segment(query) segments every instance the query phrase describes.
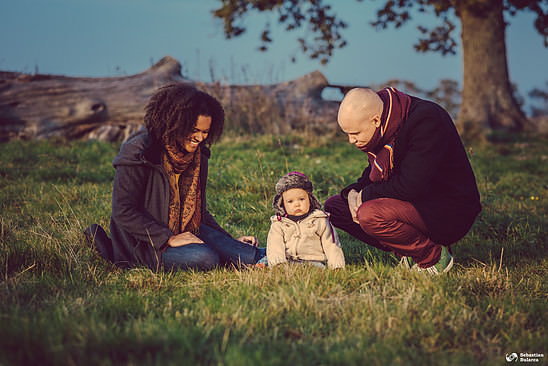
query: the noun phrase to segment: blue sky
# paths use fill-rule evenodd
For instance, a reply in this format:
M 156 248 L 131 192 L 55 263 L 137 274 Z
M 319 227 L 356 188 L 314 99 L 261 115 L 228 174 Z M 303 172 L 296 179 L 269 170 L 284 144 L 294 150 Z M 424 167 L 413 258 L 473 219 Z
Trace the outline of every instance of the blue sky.
M 374 19 L 375 11 L 385 2 L 380 0 L 359 2 L 352 0 L 330 1 L 334 9 L 350 26 L 343 33 L 349 44 L 338 52 L 325 67 L 299 53 L 295 34 L 283 32 L 276 24 L 275 14 L 248 16 L 244 22 L 249 31 L 241 37 L 229 41 L 224 38 L 221 21 L 213 18 L 211 11 L 220 5 L 219 0 L 18 0 L 0 2 L 0 70 L 57 74 L 73 76 L 112 76 L 139 73 L 167 54 L 182 62 L 184 75 L 194 80 L 211 81 L 210 69 L 214 71 L 214 78 L 233 83 L 275 83 L 295 78 L 314 70 L 320 70 L 331 83 L 368 85 L 381 83 L 392 78 L 409 80 L 424 88 L 433 88 L 442 77 L 462 81 L 461 54 L 444 57 L 434 53 L 422 54 L 416 53 L 412 46 L 418 37 L 417 24 L 433 24 L 435 18 L 431 15 L 423 15 L 399 30 L 375 31 L 368 23 Z M 507 30 L 507 48 L 510 77 L 524 97 L 534 87 L 546 89 L 548 80 L 548 49 L 543 47 L 543 40 L 533 28 L 533 14 L 521 13 L 516 17 L 508 19 L 511 23 Z M 265 21 L 271 21 L 275 42 L 267 53 L 257 51 L 259 32 Z M 297 56 L 296 64 L 289 61 L 292 54 Z

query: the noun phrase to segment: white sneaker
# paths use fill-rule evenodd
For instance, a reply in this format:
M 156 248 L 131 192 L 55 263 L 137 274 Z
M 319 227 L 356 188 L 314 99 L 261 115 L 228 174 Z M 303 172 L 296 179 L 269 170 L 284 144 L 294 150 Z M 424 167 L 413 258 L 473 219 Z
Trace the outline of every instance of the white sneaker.
M 412 269 L 417 270 L 415 271 L 421 272 L 425 271 L 429 274 L 435 275 L 439 275 L 443 273 L 447 273 L 452 267 L 454 261 L 447 247 L 443 246 L 441 254 L 440 259 L 435 265 L 426 268 L 422 268 L 415 264 Z

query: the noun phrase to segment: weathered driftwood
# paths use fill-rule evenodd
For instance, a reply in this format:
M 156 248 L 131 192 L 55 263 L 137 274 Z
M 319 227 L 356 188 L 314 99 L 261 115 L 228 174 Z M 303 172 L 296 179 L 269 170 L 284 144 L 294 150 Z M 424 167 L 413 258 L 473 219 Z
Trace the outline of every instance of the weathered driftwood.
M 201 83 L 186 79 L 181 74 L 181 65 L 174 59 L 167 56 L 142 73 L 125 77 L 93 78 L 68 77 L 55 75 L 33 75 L 10 72 L 0 72 L 0 142 L 15 138 L 38 139 L 57 137 L 72 139 L 86 139 L 91 138 L 108 141 L 124 139 L 142 125 L 145 104 L 156 88 L 171 82 L 186 82 L 191 83 L 217 97 L 226 109 L 227 125 L 252 132 L 262 132 L 283 133 L 296 130 L 306 130 L 322 133 L 336 132 L 336 115 L 339 102 L 322 100 L 321 91 L 330 84 L 318 70 L 295 80 L 272 85 L 226 85 L 222 83 Z

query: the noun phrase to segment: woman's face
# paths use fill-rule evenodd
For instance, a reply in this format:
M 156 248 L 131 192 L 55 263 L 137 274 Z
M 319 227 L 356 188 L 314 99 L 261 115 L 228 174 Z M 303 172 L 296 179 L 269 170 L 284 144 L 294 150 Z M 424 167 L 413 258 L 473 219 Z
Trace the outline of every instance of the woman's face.
M 186 152 L 194 152 L 203 141 L 207 138 L 211 125 L 212 120 L 210 116 L 199 115 L 196 123 L 190 135 L 189 135 L 179 142 Z

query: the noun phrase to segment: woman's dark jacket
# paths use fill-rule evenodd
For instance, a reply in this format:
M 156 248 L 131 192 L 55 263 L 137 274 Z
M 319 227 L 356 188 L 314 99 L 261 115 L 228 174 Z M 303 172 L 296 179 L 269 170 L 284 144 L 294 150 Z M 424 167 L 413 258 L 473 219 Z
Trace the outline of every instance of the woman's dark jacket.
M 346 187 L 341 193 L 345 199 L 351 189 L 362 190 L 362 201 L 386 197 L 410 202 L 417 210 L 427 226 L 430 238 L 439 244 L 448 245 L 460 240 L 469 230 L 481 208 L 480 199 L 474 175 L 465 151 L 452 119 L 444 109 L 437 104 L 411 96 L 411 104 L 407 119 L 397 133 L 394 145 L 394 168 L 388 181 L 374 183 L 369 180 L 370 166 L 366 168 L 358 182 Z
M 113 165 L 116 170 L 113 186 L 112 201 L 112 212 L 110 226 L 113 250 L 113 263 L 123 267 L 131 267 L 144 265 L 154 270 L 158 270 L 161 262 L 161 253 L 167 244 L 167 240 L 174 234 L 168 227 L 169 213 L 169 199 L 170 191 L 168 178 L 161 164 L 161 151 L 152 141 L 146 130 L 142 129 L 122 144 L 120 151 L 113 161 Z M 200 187 L 202 196 L 202 223 L 225 233 L 206 209 L 206 187 L 208 172 L 208 161 L 210 150 L 201 145 Z

